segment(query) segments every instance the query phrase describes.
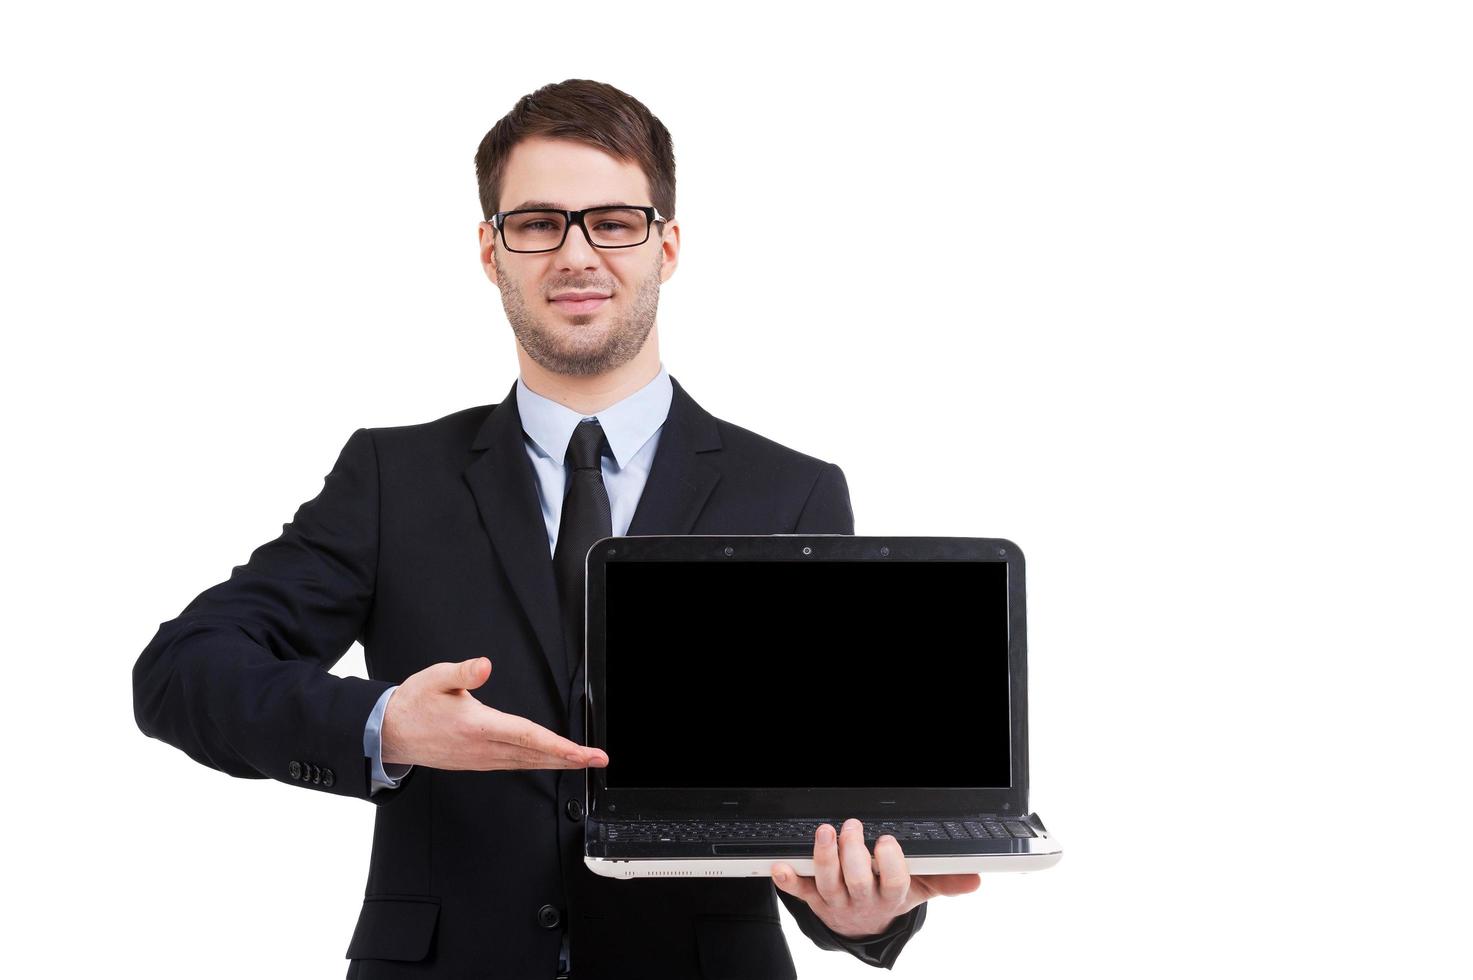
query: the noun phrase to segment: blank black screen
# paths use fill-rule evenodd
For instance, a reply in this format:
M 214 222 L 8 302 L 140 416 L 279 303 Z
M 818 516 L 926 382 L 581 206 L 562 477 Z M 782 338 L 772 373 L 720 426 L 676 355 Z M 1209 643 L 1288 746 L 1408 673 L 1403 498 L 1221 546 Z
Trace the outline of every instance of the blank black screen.
M 607 786 L 623 788 L 906 787 L 1007 787 L 1009 783 L 1008 611 L 1006 563 L 973 561 L 608 562 L 607 566 L 607 689 L 603 709 L 607 726 Z

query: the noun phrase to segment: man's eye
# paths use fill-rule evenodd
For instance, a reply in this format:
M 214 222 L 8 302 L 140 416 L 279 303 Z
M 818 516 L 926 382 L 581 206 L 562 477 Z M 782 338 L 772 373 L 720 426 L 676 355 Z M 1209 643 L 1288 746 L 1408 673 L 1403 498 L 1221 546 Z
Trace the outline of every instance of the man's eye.
M 597 223 L 596 227 L 600 228 L 609 227 L 616 229 L 627 229 L 629 226 L 619 222 L 613 221 L 605 221 Z
M 550 229 L 552 226 L 551 222 L 543 220 L 536 220 L 523 223 L 523 230 L 535 230 Z

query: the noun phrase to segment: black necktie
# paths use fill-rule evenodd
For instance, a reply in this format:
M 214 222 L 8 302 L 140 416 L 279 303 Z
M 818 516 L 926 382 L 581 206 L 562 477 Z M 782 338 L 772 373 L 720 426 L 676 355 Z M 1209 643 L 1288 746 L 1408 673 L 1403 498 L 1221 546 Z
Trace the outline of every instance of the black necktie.
M 586 556 L 593 542 L 612 534 L 610 501 L 602 477 L 600 460 L 605 438 L 600 423 L 596 419 L 582 421 L 575 429 L 568 447 L 565 462 L 572 467 L 569 477 L 570 485 L 564 499 L 553 559 L 565 631 L 569 680 L 573 677 L 582 659 L 584 635 Z

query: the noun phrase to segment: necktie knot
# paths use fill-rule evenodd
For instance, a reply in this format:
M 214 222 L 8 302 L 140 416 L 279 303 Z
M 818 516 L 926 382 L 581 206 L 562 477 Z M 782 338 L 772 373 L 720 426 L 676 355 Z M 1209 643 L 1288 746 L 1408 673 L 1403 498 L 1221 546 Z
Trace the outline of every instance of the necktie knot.
M 601 465 L 602 448 L 605 442 L 605 436 L 599 422 L 595 419 L 581 422 L 575 428 L 569 443 L 565 459 L 575 469 L 599 469 Z

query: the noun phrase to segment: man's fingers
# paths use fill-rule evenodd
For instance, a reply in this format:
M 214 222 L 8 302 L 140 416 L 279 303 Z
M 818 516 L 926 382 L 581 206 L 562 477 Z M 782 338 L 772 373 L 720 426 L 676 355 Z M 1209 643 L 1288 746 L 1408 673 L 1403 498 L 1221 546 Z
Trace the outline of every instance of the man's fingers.
M 783 863 L 775 863 L 771 869 L 775 885 L 786 893 L 793 895 L 806 903 L 810 903 L 821 899 L 813 878 L 798 876 L 790 865 Z
M 840 908 L 847 907 L 850 898 L 844 886 L 837 845 L 837 834 L 832 826 L 824 823 L 816 831 L 814 856 L 815 884 L 818 892 L 828 904 Z
M 583 766 L 592 765 L 607 765 L 607 756 L 603 752 L 580 745 L 526 719 L 506 715 L 498 712 L 500 722 L 486 733 L 491 740 L 507 743 L 521 751 L 524 758 L 534 760 L 541 758 Z
M 500 742 L 495 749 L 497 768 L 508 769 L 566 769 L 587 768 L 588 760 L 572 756 L 563 756 L 520 749 Z
M 910 877 L 902 849 L 895 837 L 891 835 L 884 835 L 877 840 L 874 851 L 880 878 L 878 893 L 880 900 L 890 906 L 898 906 L 909 893 Z
M 966 894 L 977 890 L 981 883 L 980 875 L 974 873 L 970 874 L 955 873 L 924 876 L 926 883 L 933 893 L 945 896 L 950 896 Z
M 840 860 L 846 889 L 853 903 L 866 904 L 873 900 L 875 889 L 875 881 L 871 855 L 864 842 L 862 823 L 858 819 L 850 818 L 844 822 L 840 845 Z
M 607 756 L 601 751 L 582 746 L 549 732 L 547 733 L 560 747 L 550 751 L 537 747 L 528 747 L 517 742 L 493 737 L 487 740 L 488 750 L 495 756 L 496 768 L 557 769 L 600 767 L 607 765 Z M 538 744 L 542 744 L 542 738 L 537 738 Z

